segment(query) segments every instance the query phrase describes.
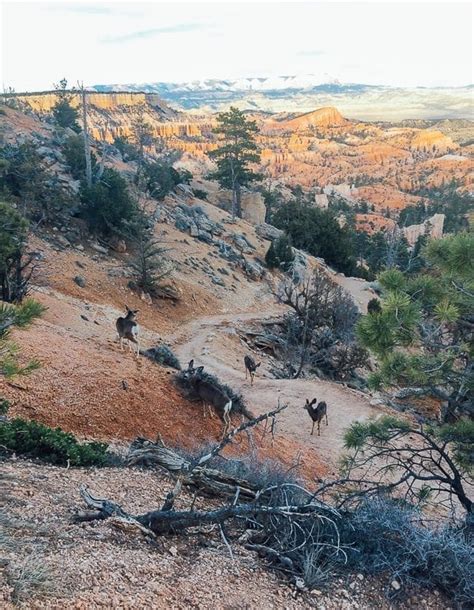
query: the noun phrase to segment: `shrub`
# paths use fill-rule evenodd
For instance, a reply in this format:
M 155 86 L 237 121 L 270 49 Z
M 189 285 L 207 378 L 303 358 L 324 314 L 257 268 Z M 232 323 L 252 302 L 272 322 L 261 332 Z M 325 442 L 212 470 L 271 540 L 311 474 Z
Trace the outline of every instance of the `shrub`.
M 2 167 L 0 174 L 0 189 L 4 192 L 6 200 L 13 200 L 21 204 L 25 214 L 39 222 L 46 220 L 53 220 L 60 211 L 71 206 L 74 202 L 74 198 L 63 188 L 57 176 L 46 169 L 42 158 L 38 152 L 37 145 L 29 140 L 19 145 L 9 144 L 0 149 L 0 163 Z
M 7 414 L 10 407 L 10 404 L 8 400 L 0 398 L 0 416 L 5 415 Z
M 143 168 L 144 180 L 145 186 L 150 196 L 158 200 L 162 200 L 169 193 L 181 182 L 183 181 L 180 173 L 169 164 L 165 162 L 155 162 L 151 163 L 146 163 Z
M 106 236 L 117 233 L 126 221 L 130 221 L 135 215 L 137 211 L 137 207 L 128 190 L 127 182 L 117 171 L 107 167 L 103 173 L 100 181 L 89 187 L 83 185 L 81 192 L 81 198 L 82 202 L 81 213 L 88 223 L 90 228 L 93 232 L 100 233 Z
M 462 607 L 469 607 L 474 601 L 474 551 L 473 546 L 461 531 L 446 527 L 431 529 L 422 525 L 422 515 L 403 503 L 378 498 L 366 501 L 342 520 L 342 543 L 346 545 L 349 567 L 370 573 L 388 572 L 394 578 L 406 585 L 423 586 L 430 589 L 439 588 Z
M 265 256 L 266 265 L 271 269 L 278 268 L 287 271 L 295 258 L 290 239 L 284 234 L 274 240 L 273 240 Z
M 151 348 L 145 351 L 144 355 L 153 361 L 157 363 L 162 365 L 171 367 L 177 370 L 181 370 L 181 366 L 179 360 L 175 355 L 170 348 L 165 345 L 159 345 L 159 346 Z
M 70 168 L 72 176 L 77 180 L 83 180 L 86 173 L 86 161 L 84 147 L 84 141 L 82 136 L 78 135 L 76 136 L 72 136 L 67 139 L 62 148 L 65 159 Z M 95 155 L 92 152 L 91 157 L 92 170 L 97 162 Z
M 200 189 L 193 188 L 193 192 L 195 197 L 199 199 L 206 200 L 207 200 L 208 195 L 207 191 Z
M 9 450 L 28 457 L 36 457 L 52 464 L 78 466 L 105 466 L 108 460 L 107 445 L 99 442 L 79 443 L 73 435 L 65 432 L 58 428 L 53 429 L 40 423 L 17 418 L 0 424 L 0 445 Z
M 121 154 L 124 161 L 134 161 L 138 160 L 139 156 L 139 151 L 125 136 L 120 136 L 114 139 L 114 146 L 118 149 Z
M 323 258 L 326 262 L 337 270 L 348 275 L 358 273 L 351 233 L 347 227 L 341 227 L 331 211 L 314 208 L 297 201 L 293 201 L 280 206 L 273 216 L 273 224 L 284 231 L 291 239 L 294 246 L 305 251 L 314 256 Z

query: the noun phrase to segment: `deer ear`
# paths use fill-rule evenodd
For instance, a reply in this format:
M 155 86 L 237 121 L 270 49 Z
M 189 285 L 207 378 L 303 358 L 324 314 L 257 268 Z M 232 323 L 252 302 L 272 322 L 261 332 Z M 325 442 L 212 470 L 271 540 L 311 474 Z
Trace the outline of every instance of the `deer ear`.
M 309 405 L 310 404 L 308 399 L 306 399 L 306 405 Z
M 188 364 L 188 370 L 189 370 L 193 369 L 194 365 L 194 360 L 192 359 Z
M 314 398 L 311 403 L 312 404 L 318 403 L 317 402 L 317 398 Z
M 196 373 L 201 374 L 203 372 L 204 368 L 204 366 L 201 366 L 196 369 Z

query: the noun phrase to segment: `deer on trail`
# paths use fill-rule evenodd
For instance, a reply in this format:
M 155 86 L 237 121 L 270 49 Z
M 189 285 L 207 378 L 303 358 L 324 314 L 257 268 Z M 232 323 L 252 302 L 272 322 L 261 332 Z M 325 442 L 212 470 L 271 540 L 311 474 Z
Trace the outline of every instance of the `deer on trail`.
M 255 361 L 251 356 L 247 355 L 244 358 L 245 372 L 246 378 L 247 380 L 247 373 L 251 374 L 250 375 L 251 385 L 253 385 L 256 370 L 261 364 L 261 362 L 257 363 Z
M 120 348 L 123 352 L 123 340 L 125 339 L 128 341 L 129 351 L 132 351 L 131 343 L 136 344 L 136 356 L 138 359 L 140 350 L 139 343 L 139 335 L 140 327 L 136 321 L 136 317 L 139 310 L 132 310 L 126 305 L 127 313 L 125 317 L 119 317 L 116 321 L 117 334 L 120 341 Z
M 308 399 L 306 399 L 306 403 L 303 409 L 307 410 L 313 422 L 312 426 L 311 435 L 313 435 L 315 423 L 317 423 L 318 427 L 318 436 L 320 436 L 320 425 L 323 418 L 325 417 L 326 425 L 328 425 L 327 408 L 327 404 L 325 401 L 321 401 L 316 407 L 317 400 L 315 397 L 310 403 Z
M 203 372 L 204 366 L 194 368 L 194 360 L 191 360 L 188 365 L 188 369 L 184 372 L 184 378 L 188 381 L 191 388 L 203 403 L 203 412 L 205 416 L 206 409 L 212 417 L 211 405 L 216 410 L 224 425 L 223 429 L 222 438 L 226 435 L 231 424 L 230 414 L 232 407 L 232 400 L 226 392 L 215 384 L 212 379 L 207 378 Z

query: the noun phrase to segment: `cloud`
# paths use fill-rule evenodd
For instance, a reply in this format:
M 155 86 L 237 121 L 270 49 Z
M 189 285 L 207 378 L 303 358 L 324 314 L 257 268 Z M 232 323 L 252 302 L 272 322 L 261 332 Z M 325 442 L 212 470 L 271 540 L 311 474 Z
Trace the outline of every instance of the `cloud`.
M 184 23 L 174 25 L 155 28 L 127 33 L 115 36 L 110 36 L 102 39 L 101 42 L 108 43 L 119 43 L 150 38 L 164 34 L 185 33 L 208 28 L 208 24 L 200 23 Z
M 109 16 L 113 15 L 122 16 L 139 16 L 141 13 L 135 10 L 130 10 L 124 7 L 127 6 L 112 6 L 109 4 L 93 4 L 86 3 L 82 4 L 52 4 L 47 6 L 47 10 L 68 13 L 75 13 L 89 15 L 105 15 Z
M 317 49 L 313 50 L 308 50 L 300 51 L 296 54 L 299 56 L 311 57 L 315 57 L 325 55 L 325 51 Z

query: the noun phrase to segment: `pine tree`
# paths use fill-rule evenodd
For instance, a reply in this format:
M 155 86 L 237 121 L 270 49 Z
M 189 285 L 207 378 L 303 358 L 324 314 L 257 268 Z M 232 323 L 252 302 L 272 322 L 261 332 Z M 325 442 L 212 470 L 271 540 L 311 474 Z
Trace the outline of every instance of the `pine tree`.
M 217 180 L 221 186 L 232 190 L 232 216 L 242 217 L 241 204 L 241 188 L 261 179 L 261 175 L 253 171 L 249 165 L 259 162 L 260 156 L 255 139 L 258 129 L 255 121 L 247 120 L 244 113 L 236 108 L 231 107 L 229 111 L 218 114 L 218 126 L 214 132 L 222 136 L 224 144 L 209 153 L 209 157 L 216 162 L 217 169 L 209 174 L 209 178 Z
M 77 109 L 73 107 L 71 103 L 74 95 L 67 89 L 68 82 L 64 77 L 57 86 L 55 84 L 55 91 L 58 98 L 52 109 L 52 112 L 56 122 L 60 127 L 66 128 L 70 128 L 77 132 L 80 132 L 80 128 L 78 124 L 79 113 Z
M 12 305 L 5 304 L 0 304 L 0 375 L 6 377 L 12 377 L 16 375 L 23 375 L 28 373 L 37 368 L 39 364 L 36 360 L 32 360 L 28 364 L 21 366 L 17 361 L 18 348 L 15 343 L 11 341 L 10 336 L 11 327 L 27 327 L 32 321 L 43 313 L 44 307 L 36 301 L 30 299 L 25 301 L 22 305 L 16 307 Z
M 27 255 L 25 251 L 27 243 L 28 229 L 28 223 L 24 217 L 8 203 L 0 203 L 0 298 L 6 302 L 21 302 L 29 292 L 30 282 L 34 269 L 34 255 Z
M 132 271 L 137 286 L 146 293 L 152 296 L 158 296 L 160 286 L 163 280 L 170 275 L 172 268 L 171 264 L 163 255 L 169 250 L 163 246 L 161 241 L 155 237 L 152 222 L 141 210 L 132 221 L 126 224 L 124 231 L 124 235 L 131 244 L 133 249 L 132 258 L 129 265 Z
M 407 395 L 429 395 L 442 401 L 442 417 L 446 422 L 465 414 L 473 415 L 472 394 L 474 390 L 473 360 L 474 346 L 474 272 L 472 264 L 474 257 L 474 234 L 462 233 L 443 239 L 430 241 L 422 254 L 428 264 L 423 273 L 411 275 L 395 269 L 386 270 L 378 277 L 383 291 L 380 312 L 370 313 L 358 323 L 358 333 L 361 343 L 372 351 L 379 361 L 378 370 L 369 378 L 372 388 L 391 387 L 404 387 Z

